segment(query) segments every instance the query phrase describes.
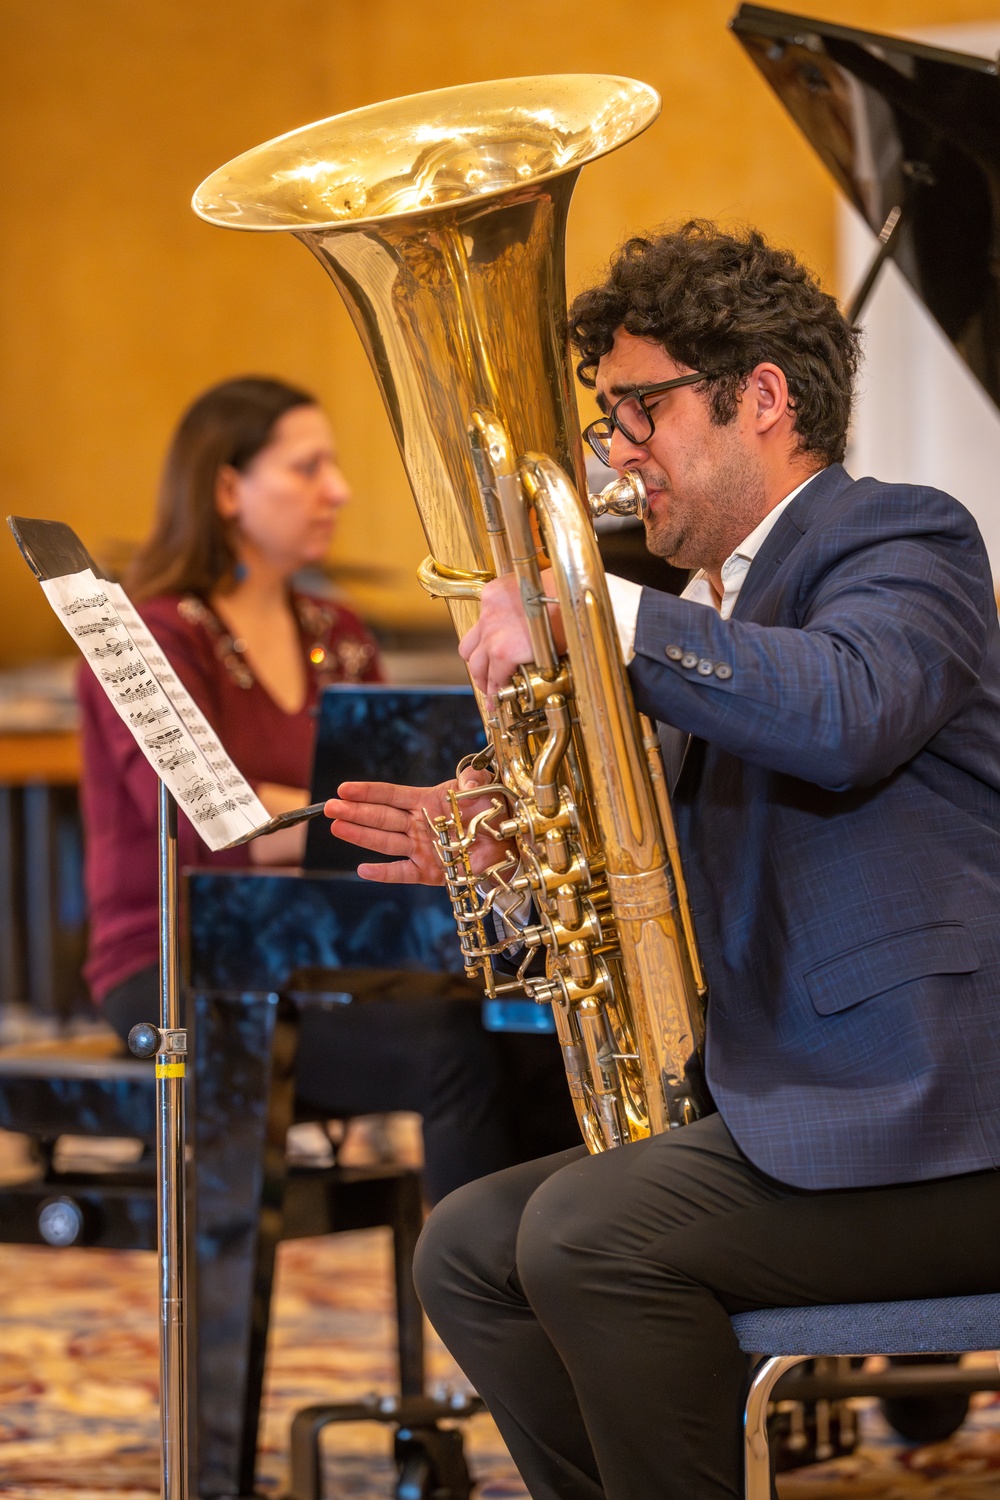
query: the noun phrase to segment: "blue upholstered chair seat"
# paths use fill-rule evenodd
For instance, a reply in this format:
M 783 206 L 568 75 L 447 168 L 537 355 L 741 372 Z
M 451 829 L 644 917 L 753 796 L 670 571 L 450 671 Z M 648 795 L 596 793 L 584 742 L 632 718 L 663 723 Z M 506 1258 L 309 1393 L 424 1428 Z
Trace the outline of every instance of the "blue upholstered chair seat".
M 1000 1349 L 1000 1293 L 935 1299 L 762 1309 L 732 1316 L 732 1323 L 742 1350 L 759 1357 L 751 1382 L 745 1413 L 745 1500 L 770 1500 L 773 1495 L 767 1422 L 769 1398 L 782 1376 L 803 1359 L 822 1356 L 915 1355 L 952 1354 Z
M 1000 1294 L 908 1301 L 763 1309 L 735 1315 L 732 1320 L 742 1350 L 760 1355 L 808 1355 L 928 1354 L 1000 1349 Z

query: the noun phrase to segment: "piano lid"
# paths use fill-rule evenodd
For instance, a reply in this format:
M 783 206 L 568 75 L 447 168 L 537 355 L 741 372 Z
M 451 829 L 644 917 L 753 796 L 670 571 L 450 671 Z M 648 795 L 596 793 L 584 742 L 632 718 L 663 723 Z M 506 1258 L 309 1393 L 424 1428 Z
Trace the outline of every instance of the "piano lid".
M 1000 84 L 997 62 L 744 3 L 729 25 L 859 212 L 877 234 L 885 230 L 886 248 L 991 398 L 1000 407 Z M 901 209 L 894 227 L 889 216 Z

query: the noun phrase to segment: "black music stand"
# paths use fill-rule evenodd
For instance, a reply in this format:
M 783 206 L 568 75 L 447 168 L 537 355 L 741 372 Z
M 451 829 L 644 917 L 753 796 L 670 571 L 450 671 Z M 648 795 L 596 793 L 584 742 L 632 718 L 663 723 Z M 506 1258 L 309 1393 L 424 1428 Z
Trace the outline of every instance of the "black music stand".
M 316 815 L 322 807 L 302 808 L 274 820 L 236 784 L 242 782 L 181 687 L 167 670 L 157 677 L 155 647 L 120 589 L 105 577 L 74 532 L 63 523 L 9 516 L 8 523 L 19 548 L 71 635 L 92 660 L 108 660 L 98 676 L 159 777 L 158 830 L 160 962 L 160 1024 L 143 1023 L 131 1029 L 129 1047 L 138 1058 L 155 1058 L 157 1218 L 160 1301 L 160 1371 L 161 1489 L 164 1500 L 187 1500 L 189 1490 L 187 1390 L 186 1133 L 184 1084 L 188 1051 L 186 1030 L 181 1026 L 177 803 L 170 784 L 198 787 L 192 811 L 218 847 L 225 847 L 215 813 L 225 801 L 236 811 L 242 797 L 242 829 L 227 844 L 237 844 Z M 159 698 L 164 705 L 153 714 L 149 705 Z M 60 595 L 52 586 L 67 585 Z
M 214 848 L 231 847 L 319 815 L 321 801 L 270 820 L 226 755 L 119 587 L 105 577 L 71 529 L 60 523 L 8 517 L 16 542 L 57 613 L 95 667 L 100 680 L 158 776 L 158 843 L 161 983 L 159 1024 L 141 1023 L 130 1032 L 129 1047 L 138 1058 L 155 1058 L 157 1243 L 160 1296 L 160 1367 L 161 1493 L 164 1500 L 188 1500 L 191 1482 L 189 1466 L 189 1377 L 185 1083 L 189 1053 L 187 1028 L 181 1025 L 177 789 L 185 811 Z M 429 1483 L 442 1500 L 467 1500 L 472 1487 L 454 1420 L 483 1409 L 478 1397 L 435 1400 L 423 1395 L 422 1331 L 419 1310 L 411 1296 L 399 1297 L 401 1395 L 373 1403 L 310 1408 L 295 1419 L 292 1435 L 292 1491 L 320 1500 L 318 1433 L 332 1421 L 374 1420 L 395 1425 L 401 1495 L 426 1492 Z M 438 952 L 419 923 L 419 939 L 409 959 L 425 971 L 437 969 Z M 366 965 L 353 977 L 355 988 L 388 983 L 395 975 L 377 975 Z M 440 905 L 441 891 L 406 891 L 411 906 Z M 301 973 L 296 986 L 305 989 L 323 976 Z M 397 938 L 411 932 L 406 922 L 395 927 Z M 345 986 L 352 975 L 336 971 Z M 369 1215 L 358 1223 L 386 1221 Z

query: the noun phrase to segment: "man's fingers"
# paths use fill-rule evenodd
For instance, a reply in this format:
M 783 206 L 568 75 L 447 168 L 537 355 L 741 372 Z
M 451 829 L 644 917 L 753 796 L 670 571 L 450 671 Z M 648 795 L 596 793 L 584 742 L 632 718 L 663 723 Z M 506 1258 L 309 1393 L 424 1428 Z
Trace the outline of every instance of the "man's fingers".
M 331 825 L 331 833 L 336 837 L 351 844 L 386 854 L 408 857 L 411 851 L 411 839 L 407 833 L 379 829 L 366 824 L 356 824 L 341 818 L 335 818 Z
M 482 691 L 486 690 L 489 672 L 490 660 L 489 654 L 486 648 L 478 646 L 470 654 L 467 659 L 467 665 L 470 677 L 474 685 Z
M 361 878 L 378 883 L 417 883 L 420 876 L 410 860 L 391 863 L 362 863 L 357 868 L 357 873 Z
M 492 655 L 483 665 L 482 672 L 483 679 L 482 690 L 493 698 L 499 690 L 509 685 L 517 668 L 521 663 L 512 660 L 508 652 Z
M 406 811 L 380 803 L 348 801 L 334 797 L 324 805 L 324 815 L 332 820 L 339 820 L 362 827 L 393 832 L 404 832 L 410 824 L 410 817 Z
M 477 621 L 461 639 L 458 645 L 459 654 L 463 660 L 468 661 L 473 652 L 477 649 L 481 632 L 481 622 Z
M 494 779 L 492 774 L 488 769 L 465 766 L 458 778 L 459 789 L 467 790 L 490 783 Z
M 407 811 L 420 806 L 430 789 L 383 782 L 348 781 L 341 784 L 337 790 L 338 799 L 355 804 L 374 804 L 401 809 Z

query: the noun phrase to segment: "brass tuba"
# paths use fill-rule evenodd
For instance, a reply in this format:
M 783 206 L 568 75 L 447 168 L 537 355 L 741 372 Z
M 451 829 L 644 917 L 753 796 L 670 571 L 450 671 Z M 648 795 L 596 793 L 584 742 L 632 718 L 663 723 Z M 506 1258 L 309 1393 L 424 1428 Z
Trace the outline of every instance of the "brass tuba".
M 641 480 L 619 480 L 588 505 L 565 328 L 564 238 L 570 197 L 580 168 L 646 129 L 660 110 L 656 92 L 635 80 L 599 75 L 557 75 L 483 83 L 402 98 L 319 122 L 263 145 L 220 168 L 197 189 L 193 207 L 204 220 L 228 228 L 294 232 L 320 261 L 342 293 L 375 371 L 432 552 L 419 571 L 425 588 L 446 599 L 459 635 L 474 623 L 482 584 L 499 572 L 516 571 L 528 616 L 534 659 L 483 713 L 492 744 L 492 807 L 465 817 L 466 793 L 452 792 L 450 814 L 434 826 L 469 974 L 482 973 L 489 995 L 526 994 L 552 1006 L 581 1130 L 593 1152 L 686 1123 L 702 1113 L 703 985 L 655 732 L 636 712 L 621 659 L 592 517 L 605 509 L 643 511 Z M 563 659 L 554 648 L 541 580 L 539 537 L 552 567 L 569 644 Z M 486 832 L 498 840 L 497 860 L 487 874 L 473 874 L 470 844 Z M 500 956 L 516 945 L 524 961 L 505 965 Z

